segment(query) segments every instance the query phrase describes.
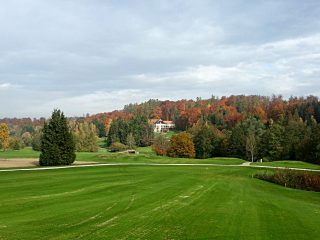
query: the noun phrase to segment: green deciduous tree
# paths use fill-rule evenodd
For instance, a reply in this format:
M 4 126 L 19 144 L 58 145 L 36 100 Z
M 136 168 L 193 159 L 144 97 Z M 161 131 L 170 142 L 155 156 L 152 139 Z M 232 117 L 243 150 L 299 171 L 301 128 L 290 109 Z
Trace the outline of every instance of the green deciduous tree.
M 133 149 L 136 145 L 135 139 L 132 133 L 129 133 L 126 140 L 126 143 L 129 148 L 129 149 Z
M 114 142 L 119 142 L 123 144 L 125 144 L 128 133 L 128 125 L 126 121 L 121 118 L 120 118 L 113 120 L 110 126 L 108 133 L 107 140 L 106 139 L 107 146 L 109 146 Z
M 140 115 L 133 117 L 128 123 L 128 133 L 132 133 L 135 140 L 135 143 L 139 146 L 147 146 L 151 145 L 153 138 L 153 127 L 149 124 L 148 119 L 146 116 L 141 116 Z
M 24 132 L 21 137 L 23 142 L 25 146 L 31 146 L 32 142 L 32 136 L 30 132 Z
M 42 132 L 42 128 L 37 128 L 34 133 L 32 139 L 31 145 L 33 150 L 36 151 L 41 151 L 41 142 Z
M 262 140 L 262 149 L 263 157 L 266 157 L 271 160 L 281 160 L 283 155 L 284 149 L 283 145 L 285 133 L 285 128 L 282 126 L 278 124 L 272 124 L 265 132 L 263 135 Z
M 236 125 L 236 126 L 232 131 L 232 133 L 230 137 L 230 140 L 232 155 L 246 159 L 252 159 L 252 155 L 251 154 L 247 149 L 247 141 L 250 135 L 254 136 L 255 141 L 256 145 L 256 149 L 255 152 L 257 156 L 255 157 L 261 157 L 261 153 L 262 149 L 261 144 L 261 138 L 264 132 L 265 127 L 263 123 L 259 120 L 253 117 L 252 117 Z M 253 138 L 252 136 L 251 139 Z
M 98 133 L 98 135 L 101 139 L 101 137 L 105 137 L 106 136 L 105 127 L 104 123 L 97 120 L 95 120 L 91 122 L 96 126 Z
M 313 163 L 320 164 L 320 126 L 319 124 L 315 124 L 309 128 L 307 134 L 306 134 L 304 139 L 302 142 L 300 150 L 301 154 L 299 157 L 299 160 L 305 161 Z
M 285 127 L 284 138 L 283 151 L 283 155 L 284 159 L 290 159 L 288 160 L 298 159 L 301 154 L 301 145 L 304 139 L 306 134 L 308 133 L 307 129 L 307 125 L 303 122 L 303 120 L 297 116 L 295 118 L 289 121 L 287 126 Z
M 75 152 L 75 145 L 73 139 L 72 133 L 71 133 L 67 123 L 67 120 L 64 115 L 60 110 L 54 110 L 50 119 L 49 122 L 44 124 L 43 133 L 41 139 L 41 152 L 39 162 L 41 166 L 67 165 L 69 165 L 73 163 L 76 157 Z
M 221 146 L 220 147 L 222 140 L 222 133 L 212 125 L 204 121 L 200 120 L 198 123 L 193 126 L 190 130 L 190 132 L 192 135 L 193 142 L 195 146 L 196 157 L 199 158 L 206 158 L 219 155 Z
M 254 160 L 254 156 L 256 153 L 257 147 L 256 138 L 254 134 L 252 133 L 251 133 L 247 136 L 246 141 L 246 151 L 250 153 L 251 158 L 251 162 L 255 161 Z
M 127 137 L 131 132 L 137 146 L 147 146 L 151 145 L 153 137 L 153 127 L 149 123 L 147 117 L 143 116 L 136 116 L 131 119 L 128 122 L 121 118 L 116 119 L 112 121 L 108 133 L 106 142 L 108 147 L 114 142 L 119 142 L 123 144 L 127 144 Z

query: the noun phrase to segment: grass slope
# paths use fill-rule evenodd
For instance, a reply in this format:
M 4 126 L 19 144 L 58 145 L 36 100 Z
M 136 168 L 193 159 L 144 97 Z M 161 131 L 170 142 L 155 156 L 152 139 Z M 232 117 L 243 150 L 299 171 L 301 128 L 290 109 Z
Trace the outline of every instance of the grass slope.
M 250 177 L 258 170 L 247 168 L 207 167 L 122 167 L 100 167 L 43 171 L 21 172 L 0 172 L 0 200 L 0 239 L 191 239 L 264 239 L 320 239 L 320 193 L 289 189 Z
M 107 163 L 164 163 L 207 163 L 232 165 L 233 164 L 240 164 L 244 162 L 244 160 L 236 158 L 222 158 L 200 159 L 193 159 L 173 158 L 169 158 L 155 155 L 152 151 L 150 147 L 146 147 L 142 148 L 136 148 L 139 154 L 135 155 L 124 153 L 109 153 L 106 149 L 100 148 L 98 152 L 76 152 L 76 160 L 81 161 L 91 161 Z M 0 159 L 25 158 L 38 158 L 40 153 L 32 150 L 31 148 L 26 148 L 19 150 L 9 150 L 4 152 L 0 152 Z

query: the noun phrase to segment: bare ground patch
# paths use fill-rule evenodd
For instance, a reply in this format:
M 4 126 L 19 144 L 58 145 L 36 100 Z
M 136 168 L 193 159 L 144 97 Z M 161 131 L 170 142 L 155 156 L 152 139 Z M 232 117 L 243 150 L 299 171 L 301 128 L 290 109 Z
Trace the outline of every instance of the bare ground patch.
M 14 158 L 12 159 L 0 159 L 0 168 L 10 168 L 27 167 L 32 167 L 39 166 L 39 160 L 35 158 Z M 74 165 L 93 164 L 97 162 L 81 161 L 76 161 L 72 164 Z

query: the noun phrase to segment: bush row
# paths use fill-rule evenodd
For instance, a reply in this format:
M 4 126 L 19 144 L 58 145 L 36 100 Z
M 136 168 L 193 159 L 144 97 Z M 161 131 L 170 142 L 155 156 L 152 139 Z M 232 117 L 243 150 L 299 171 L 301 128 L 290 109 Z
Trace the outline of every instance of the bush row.
M 320 175 L 315 173 L 305 171 L 283 170 L 278 170 L 275 172 L 268 172 L 258 173 L 254 175 L 254 177 L 260 179 L 287 187 L 306 190 L 311 191 L 315 191 L 320 192 Z

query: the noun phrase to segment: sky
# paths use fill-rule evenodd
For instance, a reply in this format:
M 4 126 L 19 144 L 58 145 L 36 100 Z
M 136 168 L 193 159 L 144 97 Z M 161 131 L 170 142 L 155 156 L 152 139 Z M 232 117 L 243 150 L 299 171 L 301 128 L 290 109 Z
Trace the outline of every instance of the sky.
M 320 0 L 193 0 L 139 0 L 14 0 L 6 1 L 2 0 L 0 10 L 0 118 L 9 117 L 49 117 L 54 108 L 59 108 L 68 116 L 79 116 L 122 109 L 125 104 L 146 101 L 150 99 L 170 100 L 203 98 L 244 94 L 296 96 L 320 95 Z

